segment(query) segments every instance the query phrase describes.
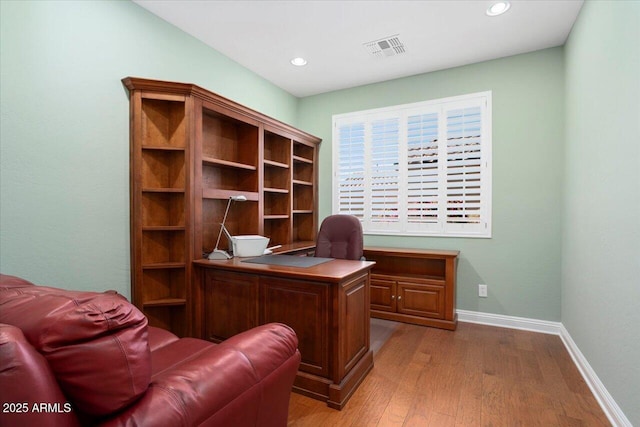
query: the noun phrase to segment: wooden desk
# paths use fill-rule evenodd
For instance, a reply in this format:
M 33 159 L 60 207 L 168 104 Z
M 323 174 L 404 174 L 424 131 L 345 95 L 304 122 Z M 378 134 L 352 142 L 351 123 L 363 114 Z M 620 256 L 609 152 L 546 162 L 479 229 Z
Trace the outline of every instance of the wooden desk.
M 294 329 L 298 337 L 302 360 L 294 385 L 294 391 L 319 400 L 326 401 L 329 407 L 341 410 L 373 365 L 373 355 L 370 347 L 370 271 L 375 263 L 367 261 L 334 260 L 307 268 L 245 263 L 240 258 L 219 261 L 197 260 L 193 262 L 201 271 L 200 278 L 204 301 L 204 334 L 207 339 L 217 342 L 258 325 L 273 322 L 285 323 Z

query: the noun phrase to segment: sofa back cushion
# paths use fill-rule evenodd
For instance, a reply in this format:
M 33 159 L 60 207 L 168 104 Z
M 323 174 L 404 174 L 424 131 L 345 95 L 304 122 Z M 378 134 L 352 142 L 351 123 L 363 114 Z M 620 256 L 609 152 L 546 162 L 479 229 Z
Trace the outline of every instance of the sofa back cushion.
M 10 324 L 20 328 L 31 345 L 46 358 L 61 388 L 66 395 L 81 412 L 93 416 L 105 415 L 124 408 L 139 398 L 148 388 L 151 375 L 151 361 L 147 335 L 147 318 L 123 297 L 114 292 L 105 293 L 72 291 L 40 286 L 4 287 L 0 285 L 0 323 Z

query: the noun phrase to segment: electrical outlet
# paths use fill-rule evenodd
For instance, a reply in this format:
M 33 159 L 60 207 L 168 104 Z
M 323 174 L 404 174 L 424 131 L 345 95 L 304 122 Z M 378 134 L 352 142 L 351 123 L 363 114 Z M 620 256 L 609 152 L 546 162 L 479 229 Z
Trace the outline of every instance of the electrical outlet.
M 488 291 L 487 286 L 486 284 L 479 284 L 478 287 L 478 293 L 479 297 L 485 297 L 485 299 L 488 295 Z

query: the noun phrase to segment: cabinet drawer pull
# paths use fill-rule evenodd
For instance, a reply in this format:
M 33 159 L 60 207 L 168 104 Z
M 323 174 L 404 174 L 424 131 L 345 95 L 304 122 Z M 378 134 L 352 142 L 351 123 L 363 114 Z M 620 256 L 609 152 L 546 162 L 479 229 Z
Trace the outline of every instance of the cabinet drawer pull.
M 395 295 L 391 295 L 391 298 L 392 300 L 395 299 Z

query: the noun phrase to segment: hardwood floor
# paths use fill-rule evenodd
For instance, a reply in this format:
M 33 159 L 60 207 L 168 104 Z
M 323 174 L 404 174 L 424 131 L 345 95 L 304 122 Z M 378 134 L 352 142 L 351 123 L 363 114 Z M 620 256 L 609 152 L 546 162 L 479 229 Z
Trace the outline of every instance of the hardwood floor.
M 413 325 L 399 323 L 389 338 L 374 355 L 374 367 L 342 411 L 332 410 L 323 403 L 292 392 L 288 427 L 358 426 L 418 426 L 422 427 L 475 426 L 568 426 L 611 426 L 558 336 L 460 322 L 455 332 Z

